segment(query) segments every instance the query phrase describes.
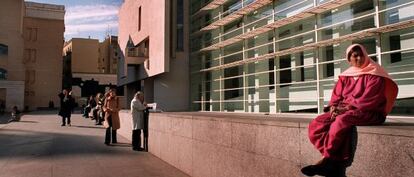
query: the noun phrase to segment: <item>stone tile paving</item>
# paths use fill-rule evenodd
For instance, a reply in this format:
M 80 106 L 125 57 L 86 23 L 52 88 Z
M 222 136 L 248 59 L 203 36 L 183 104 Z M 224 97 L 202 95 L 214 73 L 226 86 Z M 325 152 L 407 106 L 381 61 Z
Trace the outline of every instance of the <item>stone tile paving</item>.
M 14 122 L 6 124 L 0 124 L 0 177 L 111 177 L 183 177 L 187 176 L 186 174 L 148 153 L 132 151 L 130 143 L 125 138 L 118 136 L 118 144 L 111 146 L 107 146 L 103 144 L 104 134 L 104 128 L 100 126 L 95 126 L 93 121 L 82 118 L 80 114 L 73 115 L 72 126 L 60 127 L 60 119 L 55 112 L 38 112 L 24 115 L 20 122 Z

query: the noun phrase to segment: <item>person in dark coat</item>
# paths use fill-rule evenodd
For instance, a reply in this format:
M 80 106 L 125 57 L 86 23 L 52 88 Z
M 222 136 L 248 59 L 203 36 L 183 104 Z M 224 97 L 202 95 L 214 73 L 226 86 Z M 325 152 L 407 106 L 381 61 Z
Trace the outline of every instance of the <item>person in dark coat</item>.
M 61 126 L 65 126 L 66 124 L 66 119 L 68 125 L 71 126 L 71 119 L 70 121 L 72 111 L 74 106 L 74 100 L 71 95 L 71 92 L 67 92 L 69 91 L 65 89 L 58 95 L 60 99 L 60 103 L 59 116 L 63 117 L 62 118 L 62 122 Z

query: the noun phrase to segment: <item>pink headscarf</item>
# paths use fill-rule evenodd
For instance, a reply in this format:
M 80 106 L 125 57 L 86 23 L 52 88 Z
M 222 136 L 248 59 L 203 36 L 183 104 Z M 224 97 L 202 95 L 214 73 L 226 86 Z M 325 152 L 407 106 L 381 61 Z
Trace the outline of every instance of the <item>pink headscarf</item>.
M 362 45 L 358 44 L 353 44 L 347 48 L 346 53 L 347 60 L 349 61 L 349 53 L 354 47 L 359 46 L 362 52 L 365 59 L 365 60 L 364 64 L 360 67 L 358 67 L 352 66 L 339 75 L 340 77 L 343 76 L 350 76 L 354 77 L 366 74 L 374 75 L 379 76 L 385 78 L 385 94 L 387 102 L 384 112 L 387 114 L 391 111 L 397 96 L 398 92 L 398 88 L 397 84 L 396 84 L 385 70 L 384 68 L 383 68 L 369 57 L 367 52 L 366 50 Z

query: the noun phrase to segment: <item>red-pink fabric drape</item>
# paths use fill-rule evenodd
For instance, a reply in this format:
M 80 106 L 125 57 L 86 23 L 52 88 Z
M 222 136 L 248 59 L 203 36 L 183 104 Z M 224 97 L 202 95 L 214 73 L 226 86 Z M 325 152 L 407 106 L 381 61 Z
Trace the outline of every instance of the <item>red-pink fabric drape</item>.
M 329 106 L 341 106 L 350 108 L 350 109 L 332 119 L 329 112 L 320 115 L 309 124 L 309 138 L 311 142 L 321 153 L 324 157 L 336 160 L 346 160 L 350 158 L 351 154 L 351 131 L 353 126 L 376 125 L 383 123 L 387 115 L 391 110 L 398 92 L 398 87 L 382 67 L 369 58 L 366 51 L 363 46 L 357 44 L 349 47 L 347 50 L 346 57 L 353 47 L 358 46 L 362 49 L 363 54 L 366 59 L 361 68 L 355 67 L 351 67 L 339 75 L 339 79 L 333 90 Z

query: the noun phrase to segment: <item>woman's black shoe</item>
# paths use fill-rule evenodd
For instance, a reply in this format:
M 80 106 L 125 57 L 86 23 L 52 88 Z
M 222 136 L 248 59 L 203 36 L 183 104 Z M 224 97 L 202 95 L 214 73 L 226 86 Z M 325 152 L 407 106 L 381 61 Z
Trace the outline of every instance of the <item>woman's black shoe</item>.
M 133 150 L 136 151 L 144 151 L 144 149 L 139 147 L 138 148 L 134 147 L 133 146 Z
M 323 166 L 319 165 L 311 165 L 307 166 L 301 169 L 301 172 L 306 175 L 309 176 L 313 176 L 318 175 L 325 176 L 327 175 L 327 171 L 326 170 Z

